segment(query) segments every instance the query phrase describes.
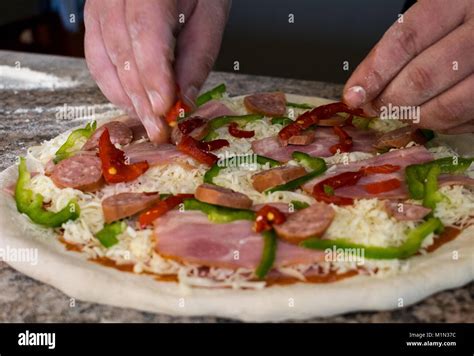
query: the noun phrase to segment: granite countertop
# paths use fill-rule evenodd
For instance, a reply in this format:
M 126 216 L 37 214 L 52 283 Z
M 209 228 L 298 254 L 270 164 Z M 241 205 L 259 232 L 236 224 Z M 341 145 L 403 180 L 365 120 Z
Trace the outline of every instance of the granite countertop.
M 14 52 L 0 51 L 0 65 L 20 66 L 62 77 L 69 77 L 79 82 L 77 86 L 53 91 L 33 89 L 25 90 L 0 89 L 0 170 L 4 169 L 13 163 L 17 155 L 25 153 L 26 148 L 51 138 L 68 129 L 79 124 L 77 120 L 58 119 L 55 115 L 64 104 L 72 106 L 95 105 L 95 113 L 101 113 L 112 108 L 90 77 L 83 60 L 62 57 L 38 55 Z M 53 287 L 34 280 L 12 269 L 5 262 L 0 262 L 0 322 L 228 322 L 229 320 L 211 317 L 182 318 L 143 312 L 133 310 L 77 301 L 74 307 L 70 307 L 69 297 Z M 311 319 L 307 322 L 474 322 L 474 282 L 464 287 L 436 294 L 413 306 L 395 311 L 353 313 L 335 317 Z M 279 89 L 290 93 L 319 96 L 334 99 L 340 95 L 342 85 L 317 82 L 217 72 L 212 72 L 206 84 L 206 89 L 225 81 L 230 95 L 239 95 L 244 93 Z M 3 80 L 0 75 L 0 87 Z

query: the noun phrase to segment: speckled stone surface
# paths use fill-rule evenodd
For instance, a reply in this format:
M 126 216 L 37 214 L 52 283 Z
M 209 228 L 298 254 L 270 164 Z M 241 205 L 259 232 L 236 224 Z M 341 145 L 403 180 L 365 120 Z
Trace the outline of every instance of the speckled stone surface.
M 84 61 L 70 58 L 37 55 L 0 51 L 0 65 L 14 66 L 18 60 L 22 66 L 63 77 L 69 77 L 81 83 L 77 87 L 53 91 L 47 90 L 0 90 L 0 166 L 2 170 L 13 163 L 17 155 L 24 154 L 26 148 L 51 138 L 73 126 L 77 126 L 79 122 L 55 118 L 59 107 L 65 104 L 72 106 L 99 104 L 108 104 L 106 100 L 89 76 Z M 0 322 L 232 322 L 228 320 L 210 317 L 183 318 L 155 314 L 77 301 L 72 304 L 69 297 L 51 286 L 36 281 L 12 269 L 5 262 L 0 262 Z M 329 318 L 307 320 L 310 322 L 474 322 L 474 282 L 465 287 L 436 294 L 413 306 L 393 311 L 353 313 Z M 333 84 L 225 73 L 212 73 L 206 84 L 206 89 L 224 81 L 231 96 L 252 92 L 278 89 L 290 93 L 319 96 L 336 99 L 340 94 L 342 86 Z M 96 114 L 111 107 L 97 106 Z

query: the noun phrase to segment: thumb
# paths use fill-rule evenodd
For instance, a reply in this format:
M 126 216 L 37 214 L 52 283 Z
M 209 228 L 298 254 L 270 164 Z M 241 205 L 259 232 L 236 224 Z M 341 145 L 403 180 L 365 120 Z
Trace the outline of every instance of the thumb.
M 185 20 L 185 24 L 179 34 L 177 41 L 175 68 L 176 80 L 181 89 L 184 100 L 190 104 L 194 103 L 197 95 L 213 66 L 219 52 L 222 37 L 230 8 L 231 1 L 227 0 L 219 0 L 215 1 L 198 1 L 191 16 Z

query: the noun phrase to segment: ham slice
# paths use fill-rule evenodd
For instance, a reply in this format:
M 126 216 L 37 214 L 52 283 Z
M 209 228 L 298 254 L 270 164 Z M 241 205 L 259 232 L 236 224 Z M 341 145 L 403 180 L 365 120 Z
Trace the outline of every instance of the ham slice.
M 304 152 L 313 156 L 324 157 L 328 157 L 333 155 L 330 151 L 330 147 L 338 143 L 339 139 L 331 127 L 319 127 L 315 129 L 315 138 L 313 143 L 304 146 L 298 145 L 292 145 L 282 146 L 277 136 L 270 137 L 259 140 L 252 141 L 252 148 L 255 153 L 261 155 L 283 162 L 291 160 L 291 156 L 294 151 Z M 350 127 L 344 127 L 345 131 L 352 137 L 354 142 L 352 151 L 369 152 L 376 152 L 372 146 L 376 140 L 376 134 L 372 131 L 365 131 Z
M 142 161 L 147 161 L 149 165 L 153 166 L 156 165 L 161 165 L 188 160 L 188 156 L 177 150 L 176 146 L 169 144 L 154 144 L 150 142 L 141 142 L 139 143 L 133 143 L 128 146 L 123 148 L 126 156 L 131 164 Z
M 253 222 L 244 220 L 223 224 L 215 224 L 209 221 L 205 214 L 196 211 L 186 212 L 172 211 L 156 220 L 154 233 L 157 241 L 155 251 L 165 257 L 203 266 L 211 266 L 234 269 L 239 268 L 255 269 L 259 264 L 263 248 L 263 237 L 252 230 Z M 325 252 L 305 249 L 279 240 L 275 265 L 278 267 L 296 264 L 310 264 L 315 262 L 324 261 Z
M 229 108 L 223 103 L 216 100 L 212 100 L 200 106 L 196 111 L 195 110 L 192 114 L 193 117 L 198 116 L 202 118 L 210 119 L 221 116 L 232 116 L 237 114 Z
M 330 168 L 327 173 L 303 185 L 303 189 L 311 195 L 314 185 L 328 178 L 344 172 L 354 172 L 363 167 L 375 166 L 388 164 L 400 166 L 400 170 L 389 174 L 372 174 L 361 178 L 356 185 L 343 187 L 336 190 L 336 195 L 343 197 L 358 199 L 368 199 L 376 197 L 382 199 L 407 199 L 409 195 L 405 182 L 405 169 L 408 165 L 425 163 L 434 160 L 433 156 L 424 146 L 414 146 L 414 147 L 398 150 L 391 151 L 368 159 L 355 162 L 346 165 L 342 164 L 336 165 Z M 365 190 L 364 185 L 372 183 L 384 181 L 391 179 L 398 179 L 403 182 L 399 188 L 386 192 L 375 194 L 371 194 Z M 439 186 L 458 185 L 474 186 L 474 179 L 461 175 L 442 174 L 438 180 Z

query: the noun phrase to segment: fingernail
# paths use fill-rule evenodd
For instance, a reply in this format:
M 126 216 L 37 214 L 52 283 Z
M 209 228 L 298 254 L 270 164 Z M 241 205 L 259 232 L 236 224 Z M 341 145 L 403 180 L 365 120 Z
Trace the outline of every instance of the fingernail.
M 364 88 L 360 86 L 354 86 L 350 88 L 344 93 L 344 99 L 345 103 L 351 107 L 360 107 L 365 102 L 366 98 L 366 92 Z
M 162 96 L 158 91 L 152 90 L 147 93 L 152 106 L 153 112 L 161 114 L 164 109 L 164 101 Z
M 185 100 L 188 105 L 194 105 L 195 100 L 199 92 L 199 89 L 194 86 L 191 86 L 187 88 L 183 95 L 183 99 Z

